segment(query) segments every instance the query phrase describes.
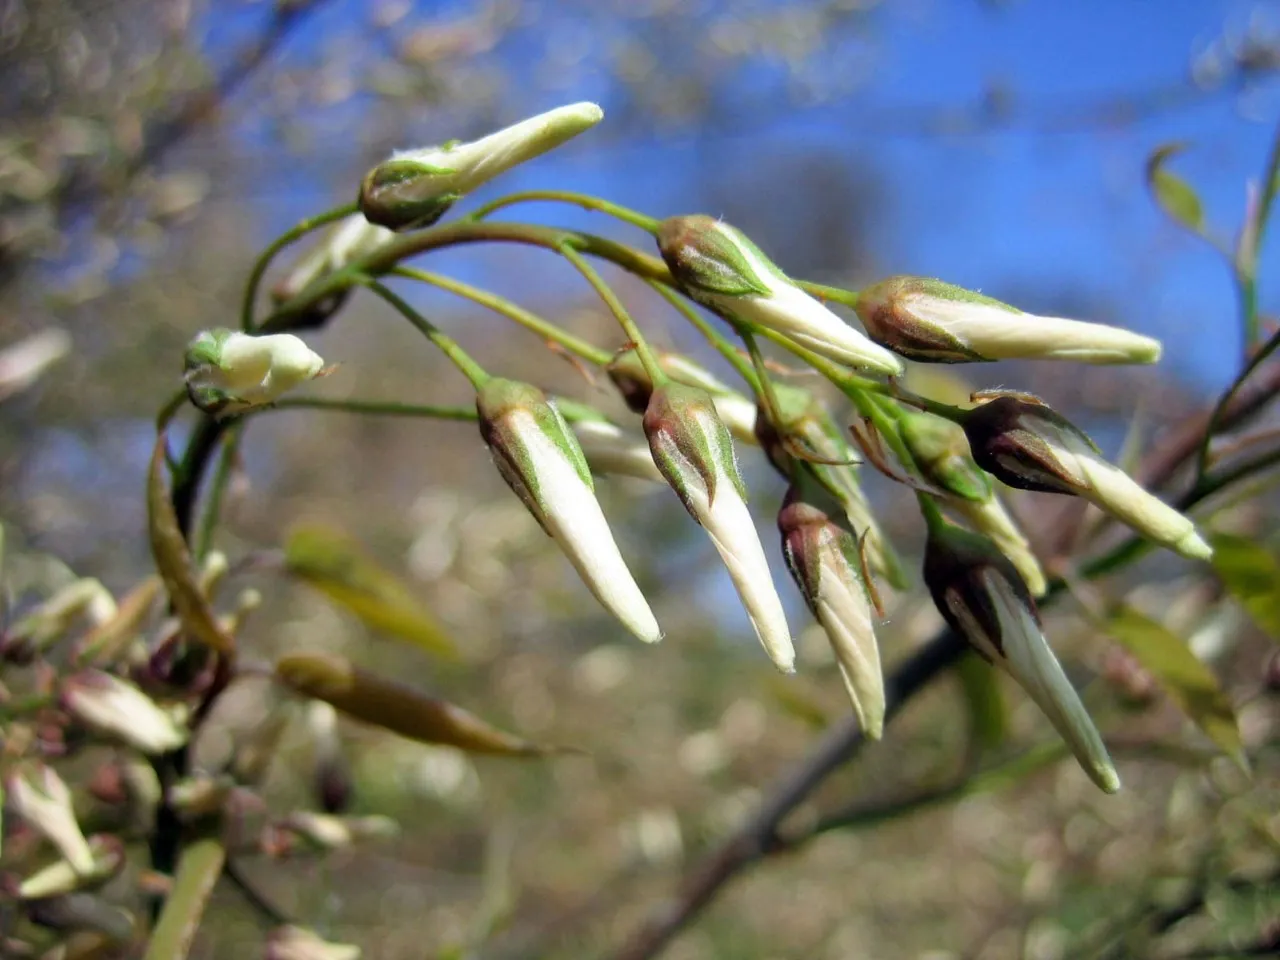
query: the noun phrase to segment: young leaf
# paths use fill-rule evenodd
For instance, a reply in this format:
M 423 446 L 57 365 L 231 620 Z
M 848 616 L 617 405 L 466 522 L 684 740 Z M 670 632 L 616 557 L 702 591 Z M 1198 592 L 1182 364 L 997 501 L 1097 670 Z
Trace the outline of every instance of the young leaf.
M 1247 764 L 1234 710 L 1212 671 L 1192 653 L 1184 641 L 1159 623 L 1128 607 L 1122 607 L 1108 622 L 1108 632 L 1132 654 L 1160 683 L 1178 705 L 1208 737 L 1244 768 Z
M 303 526 L 291 530 L 285 545 L 286 568 L 294 576 L 307 583 L 350 611 L 370 627 L 415 644 L 438 656 L 453 658 L 458 655 L 455 644 L 402 581 L 395 574 L 381 566 L 354 541 L 341 532 L 317 526 Z
M 1280 562 L 1272 551 L 1260 543 L 1247 538 L 1229 534 L 1213 534 L 1210 539 L 1214 549 L 1213 566 L 1229 593 L 1243 605 L 1255 623 L 1273 639 L 1280 641 Z
M 354 666 L 343 656 L 295 651 L 277 660 L 275 671 L 276 680 L 293 691 L 328 703 L 346 715 L 421 742 L 453 746 L 472 753 L 527 756 L 563 752 L 563 748 L 540 746 L 494 727 L 468 712 L 445 701 L 427 697 L 408 687 L 370 674 Z
M 163 432 L 158 435 L 149 469 L 147 487 L 148 527 L 151 548 L 157 568 L 174 609 L 186 634 L 225 655 L 234 652 L 235 642 L 219 625 L 208 600 L 200 589 L 198 577 L 188 545 L 182 534 L 173 508 L 164 474 L 166 467 L 166 437 Z
M 999 674 L 991 665 L 972 653 L 961 658 L 956 668 L 968 710 L 971 737 L 978 746 L 989 749 L 999 746 L 1006 737 L 1008 725 L 1007 707 L 1000 686 Z
M 1177 222 L 1193 232 L 1202 233 L 1204 226 L 1204 215 L 1200 200 L 1194 189 L 1179 176 L 1165 169 L 1165 165 L 1168 160 L 1185 149 L 1185 143 L 1171 143 L 1163 146 L 1154 151 L 1148 159 L 1146 166 L 1147 183 L 1157 202 L 1167 215 Z

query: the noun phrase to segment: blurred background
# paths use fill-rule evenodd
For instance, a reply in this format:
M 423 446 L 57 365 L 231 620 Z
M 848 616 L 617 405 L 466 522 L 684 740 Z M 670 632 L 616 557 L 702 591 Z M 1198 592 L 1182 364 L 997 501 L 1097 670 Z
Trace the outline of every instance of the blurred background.
M 1229 273 L 1207 245 L 1163 216 L 1145 187 L 1145 161 L 1162 144 L 1187 142 L 1173 165 L 1200 193 L 1211 232 L 1232 242 L 1280 117 L 1280 3 L 1189 0 L 1121 4 L 1104 0 L 503 0 L 447 3 L 338 0 L 0 0 L 0 352 L 40 333 L 55 359 L 39 378 L 10 375 L 0 399 L 0 513 L 11 551 L 49 555 L 121 592 L 150 568 L 142 490 L 156 411 L 180 383 L 182 347 L 201 328 L 233 325 L 255 252 L 300 218 L 353 199 L 362 173 L 393 149 L 471 137 L 560 103 L 594 99 L 607 113 L 600 127 L 468 198 L 462 210 L 514 189 L 589 191 L 656 216 L 705 211 L 741 227 L 792 274 L 853 287 L 896 272 L 936 276 L 1039 312 L 1115 323 L 1162 338 L 1166 358 L 1153 370 L 1004 365 L 931 374 L 916 386 L 943 398 L 994 385 L 1035 390 L 1117 452 L 1136 417 L 1148 442 L 1203 407 L 1236 374 L 1243 348 Z M 642 649 L 602 612 L 494 471 L 473 425 L 283 410 L 252 423 L 217 543 L 233 560 L 278 547 L 291 525 L 317 521 L 350 533 L 408 582 L 464 653 L 454 664 L 372 632 L 313 592 L 267 573 L 242 576 L 267 596 L 245 639 L 263 658 L 297 647 L 336 651 L 539 740 L 580 746 L 590 755 L 545 761 L 476 760 L 344 724 L 353 811 L 397 818 L 401 840 L 358 845 L 320 861 L 250 862 L 255 881 L 292 914 L 377 958 L 604 956 L 699 855 L 734 826 L 847 703 L 822 638 L 805 627 L 800 678 L 780 681 L 758 649 L 713 551 L 665 488 L 602 482 L 601 499 L 668 635 L 661 647 Z M 1256 774 L 1151 744 L 1203 744 L 1161 696 L 1131 697 L 1108 640 L 1082 621 L 1063 619 L 1053 636 L 1115 746 L 1127 791 L 1104 798 L 1070 762 L 1050 766 L 1006 789 L 819 840 L 751 871 L 670 949 L 671 958 L 1176 956 L 1280 913 L 1276 884 L 1213 900 L 1131 952 L 1107 953 L 1116 924 L 1177 902 L 1194 878 L 1252 865 L 1280 845 L 1276 706 L 1258 695 L 1268 642 L 1216 604 L 1204 648 L 1236 703 Z M 468 385 L 386 306 L 358 295 L 313 344 L 338 369 L 315 389 L 329 396 L 467 404 Z M 951 680 L 931 690 L 808 807 L 897 797 L 946 778 L 965 756 L 969 706 Z M 569 267 L 540 250 L 480 247 L 430 254 L 430 268 L 498 291 L 605 347 L 621 343 L 615 325 Z M 493 369 L 624 414 L 614 397 L 526 334 L 445 294 L 407 288 L 411 300 Z M 256 951 L 258 921 L 231 890 L 219 896 L 193 956 L 231 959 Z M 294 725 L 268 784 L 272 805 L 318 805 L 308 728 Z M 894 598 L 880 637 L 889 669 L 941 622 L 921 589 Z M 637 283 L 617 284 L 655 344 L 689 351 L 728 377 L 688 327 Z M 909 500 L 872 475 L 867 487 L 906 557 L 919 558 L 922 527 Z M 593 230 L 650 249 L 647 237 L 577 208 L 537 204 L 502 215 Z M 741 456 L 765 544 L 772 550 L 781 483 L 753 450 Z M 1153 557 L 1136 601 L 1162 613 L 1186 587 L 1181 566 Z M 1007 744 L 1027 746 L 1050 736 L 1042 716 L 1010 685 Z M 1014 500 L 1035 539 L 1060 515 L 1056 500 Z M 1270 328 L 1280 257 L 1264 249 L 1260 309 Z M 1239 522 L 1268 531 L 1273 517 L 1262 499 Z M 247 687 L 237 701 L 248 711 L 266 694 Z M 809 619 L 790 591 L 795 625 Z

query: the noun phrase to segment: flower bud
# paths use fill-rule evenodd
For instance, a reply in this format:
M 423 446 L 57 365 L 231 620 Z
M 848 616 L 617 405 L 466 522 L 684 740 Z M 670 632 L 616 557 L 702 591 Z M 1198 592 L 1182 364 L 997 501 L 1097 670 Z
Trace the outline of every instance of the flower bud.
M 188 346 L 184 360 L 186 386 L 192 403 L 201 409 L 214 415 L 231 414 L 271 403 L 288 391 L 322 374 L 325 361 L 292 333 L 255 336 L 220 328 L 199 333 Z
M 677 283 L 691 298 L 719 314 L 783 334 L 798 343 L 838 362 L 896 377 L 904 369 L 899 358 L 875 344 L 794 283 L 740 231 L 707 215 L 671 217 L 660 224 L 657 236 L 659 250 Z
M 724 563 L 758 636 L 773 662 L 784 672 L 794 671 L 794 651 L 787 622 L 753 521 L 745 502 L 746 490 L 738 470 L 729 431 L 716 414 L 711 397 L 705 390 L 671 382 L 655 390 L 643 420 L 654 462 L 693 518 L 706 529 Z
M 395 230 L 417 229 L 435 223 L 459 198 L 507 170 L 551 150 L 598 123 L 604 116 L 599 105 L 584 102 L 561 107 L 525 120 L 470 143 L 451 141 L 439 146 L 398 152 L 369 172 L 362 184 L 358 200 L 361 212 L 372 223 Z
M 799 464 L 787 449 L 784 437 L 815 456 L 816 460 L 803 461 L 803 465 L 840 504 L 855 536 L 863 541 L 870 568 L 899 590 L 907 585 L 907 580 L 901 562 L 877 521 L 859 483 L 857 465 L 859 458 L 836 424 L 826 406 L 808 390 L 785 384 L 774 384 L 774 392 L 780 424 L 773 424 L 763 407 L 759 409 L 756 421 L 757 439 L 775 468 L 788 480 L 792 479 Z
M 677 383 L 700 388 L 710 394 L 718 415 L 728 428 L 733 439 L 755 446 L 756 405 L 753 401 L 725 384 L 704 368 L 685 356 L 674 353 L 658 353 L 657 358 L 660 368 Z M 634 412 L 642 414 L 647 410 L 653 389 L 652 382 L 635 348 L 631 347 L 618 353 L 606 367 L 607 372 L 628 406 Z
M 584 420 L 574 422 L 572 426 L 591 471 L 596 474 L 628 476 L 663 483 L 663 478 L 654 462 L 646 440 L 643 436 L 635 436 L 606 420 Z
M 946 495 L 946 503 L 953 512 L 960 515 L 971 528 L 991 539 L 1012 562 L 1034 596 L 1042 596 L 1047 588 L 1045 575 L 1028 542 L 997 497 L 990 477 L 978 467 L 971 454 L 963 429 L 950 421 L 925 413 L 906 413 L 899 422 L 901 437 L 920 475 L 930 484 Z
M 1044 712 L 1094 782 L 1107 793 L 1117 792 L 1121 782 L 1093 723 L 1044 636 L 1033 597 L 1011 562 L 986 538 L 963 530 L 934 516 L 930 518 L 924 565 L 924 578 L 936 606 L 952 630 L 969 642 L 985 659 L 1009 673 Z
M 277 928 L 268 936 L 264 960 L 359 960 L 362 952 L 358 946 L 326 941 L 312 931 L 305 928 L 290 925 Z
M 872 340 L 911 360 L 950 363 L 990 361 L 1005 359 L 1060 359 L 1093 364 L 1148 364 L 1157 362 L 1162 351 L 1159 341 L 1122 329 L 1100 324 L 1027 314 L 1003 302 L 937 280 L 910 276 L 894 276 L 865 289 L 859 295 L 855 309 Z
M 76 721 L 98 734 L 129 745 L 148 755 L 157 755 L 171 751 L 183 745 L 187 739 L 187 732 L 172 717 L 132 683 L 100 670 L 88 669 L 71 676 L 63 682 L 61 696 L 63 707 Z
M 801 475 L 788 491 L 778 518 L 784 556 L 790 571 L 810 609 L 828 636 L 860 726 L 871 739 L 879 739 L 883 732 L 885 692 L 870 600 L 861 573 L 862 567 L 858 543 L 837 512 L 837 505 L 817 484 Z
M 1072 494 L 1083 497 L 1146 537 L 1191 559 L 1209 559 L 1213 550 L 1200 536 L 1191 520 L 1153 495 L 1118 468 L 1106 461 L 1088 436 L 1042 402 L 1006 394 L 970 410 L 964 425 L 976 463 L 1009 486 L 1035 491 Z
M 5 783 L 6 805 L 10 811 L 18 816 L 55 846 L 78 874 L 90 876 L 96 868 L 97 862 L 76 820 L 72 798 L 66 785 L 53 769 L 41 764 L 35 764 L 22 771 L 11 773 Z
M 503 478 L 550 536 L 558 543 L 595 597 L 633 633 L 646 642 L 657 642 L 662 636 L 652 612 L 621 555 L 594 494 L 591 473 L 578 440 L 554 404 L 536 386 L 495 377 L 480 388 L 477 398 L 480 431 Z
M 91 886 L 98 886 L 117 874 L 125 861 L 123 844 L 117 837 L 107 834 L 99 834 L 89 839 L 88 843 L 93 862 L 92 870 L 80 873 L 66 860 L 58 860 L 24 878 L 18 886 L 17 892 L 20 899 L 31 900 L 56 896 Z
M 286 276 L 272 288 L 271 295 L 274 301 L 282 303 L 298 295 L 311 283 L 345 267 L 355 260 L 373 253 L 395 240 L 394 232 L 369 221 L 361 214 L 356 213 L 344 218 L 332 227 L 318 243 L 298 260 Z

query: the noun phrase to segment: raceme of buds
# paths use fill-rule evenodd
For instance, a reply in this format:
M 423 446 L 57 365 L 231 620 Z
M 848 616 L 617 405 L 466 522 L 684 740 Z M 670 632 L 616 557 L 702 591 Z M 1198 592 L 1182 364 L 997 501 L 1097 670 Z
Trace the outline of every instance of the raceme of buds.
M 326 941 L 309 929 L 293 925 L 276 928 L 268 936 L 264 960 L 359 960 L 362 952 L 358 946 Z
M 806 484 L 803 480 L 789 489 L 778 518 L 785 560 L 810 609 L 828 636 L 859 723 L 870 739 L 879 739 L 884 729 L 885 693 L 871 605 L 862 576 L 858 542 L 839 520 L 836 502 L 812 482 Z
M 185 378 L 190 399 L 198 407 L 212 414 L 229 414 L 272 403 L 283 394 L 320 375 L 324 369 L 324 360 L 293 334 L 278 334 L 255 336 L 221 328 L 199 333 L 188 345 L 184 359 Z
M 1045 575 L 1029 544 L 996 495 L 990 477 L 976 465 L 963 429 L 948 420 L 926 413 L 908 412 L 899 419 L 900 435 L 923 479 L 946 495 L 946 504 L 975 530 L 990 538 L 1013 563 L 1034 596 L 1042 596 L 1047 588 Z
M 982 404 L 969 412 L 963 425 L 977 463 L 1009 486 L 1035 491 L 1074 494 L 1085 498 L 1147 538 L 1191 559 L 1208 559 L 1213 550 L 1197 531 L 1191 520 L 1141 487 L 1135 480 L 1105 460 L 1088 436 L 1045 404 L 1028 397 L 1005 395 Z
M 659 482 L 663 482 L 663 477 L 654 462 L 646 440 L 643 436 L 634 435 L 606 420 L 582 420 L 573 422 L 572 428 L 580 444 L 587 463 L 593 473 L 600 475 L 621 475 Z
M 856 462 L 858 457 L 823 403 L 810 391 L 786 384 L 773 384 L 776 412 L 781 424 L 773 424 L 762 405 L 756 417 L 756 436 L 771 463 L 786 479 L 791 480 L 798 464 L 783 442 L 784 434 L 796 447 L 818 459 L 804 461 L 803 465 L 841 505 L 855 535 L 863 541 L 870 568 L 896 588 L 905 588 L 907 581 L 901 562 L 874 515 L 859 482 Z
M 95 871 L 97 862 L 76 820 L 72 798 L 66 785 L 53 769 L 44 765 L 37 764 L 9 775 L 5 783 L 6 807 L 51 842 L 79 875 L 90 875 Z
M 861 291 L 855 309 L 871 339 L 903 356 L 917 361 L 954 363 L 1014 359 L 1056 359 L 1095 364 L 1148 364 L 1157 362 L 1162 350 L 1159 341 L 1123 329 L 1100 324 L 1028 314 L 1002 302 L 937 280 L 910 276 L 893 276 Z
M 1121 784 L 1101 737 L 1044 636 L 1035 602 L 1013 564 L 985 537 L 965 531 L 934 516 L 930 517 L 923 576 L 940 613 L 955 632 L 968 641 L 985 659 L 1009 673 L 1045 713 L 1093 781 L 1108 794 L 1116 792 Z
M 656 237 L 661 254 L 677 283 L 693 299 L 716 312 L 787 336 L 798 343 L 837 362 L 892 376 L 900 374 L 904 367 L 898 358 L 869 339 L 791 281 L 768 257 L 737 229 L 706 215 L 672 217 L 661 223 Z
M 717 414 L 728 428 L 733 439 L 753 445 L 757 443 L 755 429 L 757 416 L 755 402 L 729 387 L 704 368 L 687 357 L 674 353 L 659 353 L 656 358 L 662 370 L 676 382 L 703 389 L 711 395 Z M 654 387 L 636 349 L 632 347 L 619 352 L 606 367 L 606 371 L 632 412 L 643 414 L 647 409 Z
M 549 151 L 597 124 L 603 117 L 603 110 L 594 103 L 582 102 L 547 111 L 469 143 L 451 141 L 439 146 L 398 152 L 369 172 L 363 181 L 358 199 L 360 209 L 369 222 L 395 230 L 417 229 L 435 223 L 457 199 L 509 169 Z
M 67 678 L 62 685 L 61 698 L 63 707 L 77 722 L 99 734 L 129 745 L 149 755 L 166 753 L 184 745 L 188 733 L 167 713 L 132 683 L 100 670 L 88 669 Z
M 503 478 L 568 557 L 596 598 L 639 638 L 649 643 L 661 640 L 661 632 L 645 599 L 621 555 L 594 493 L 593 480 L 581 446 L 556 406 L 536 386 L 494 377 L 478 390 L 477 401 L 480 431 Z
M 794 671 L 794 651 L 789 628 L 757 532 L 745 502 L 746 492 L 735 459 L 732 441 L 724 424 L 716 415 L 711 396 L 703 389 L 670 382 L 654 391 L 644 418 L 644 427 L 655 463 L 691 515 L 705 528 L 724 562 L 758 636 L 773 662 L 784 672 Z

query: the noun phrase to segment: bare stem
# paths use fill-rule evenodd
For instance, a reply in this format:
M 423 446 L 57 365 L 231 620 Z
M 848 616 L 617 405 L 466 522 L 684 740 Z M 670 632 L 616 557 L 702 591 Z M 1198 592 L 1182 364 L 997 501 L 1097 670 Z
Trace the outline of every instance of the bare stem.
M 659 221 L 642 213 L 593 195 L 570 191 L 550 190 L 532 190 L 513 193 L 496 199 L 472 212 L 466 219 L 473 221 L 482 220 L 498 210 L 521 203 L 541 201 L 559 202 L 606 214 L 651 233 L 656 232 Z
M 188 954 L 207 904 L 225 863 L 226 852 L 220 840 L 206 836 L 187 845 L 181 856 L 170 893 L 151 936 L 143 960 L 184 960 Z
M 578 251 L 570 241 L 560 245 L 559 252 L 580 272 L 601 298 L 625 332 L 629 341 L 635 346 L 638 355 L 655 389 L 670 380 L 663 370 L 636 323 L 611 287 Z
M 380 282 L 368 277 L 362 277 L 358 282 L 367 287 L 396 309 L 440 349 L 471 382 L 477 389 L 483 386 L 490 378 L 489 374 L 454 340 L 425 318 L 404 300 Z
M 397 275 L 417 280 L 463 297 L 502 315 L 549 341 L 553 342 L 590 363 L 603 366 L 613 358 L 611 353 L 576 337 L 554 324 L 501 296 L 443 275 L 411 267 L 401 266 L 392 271 Z

